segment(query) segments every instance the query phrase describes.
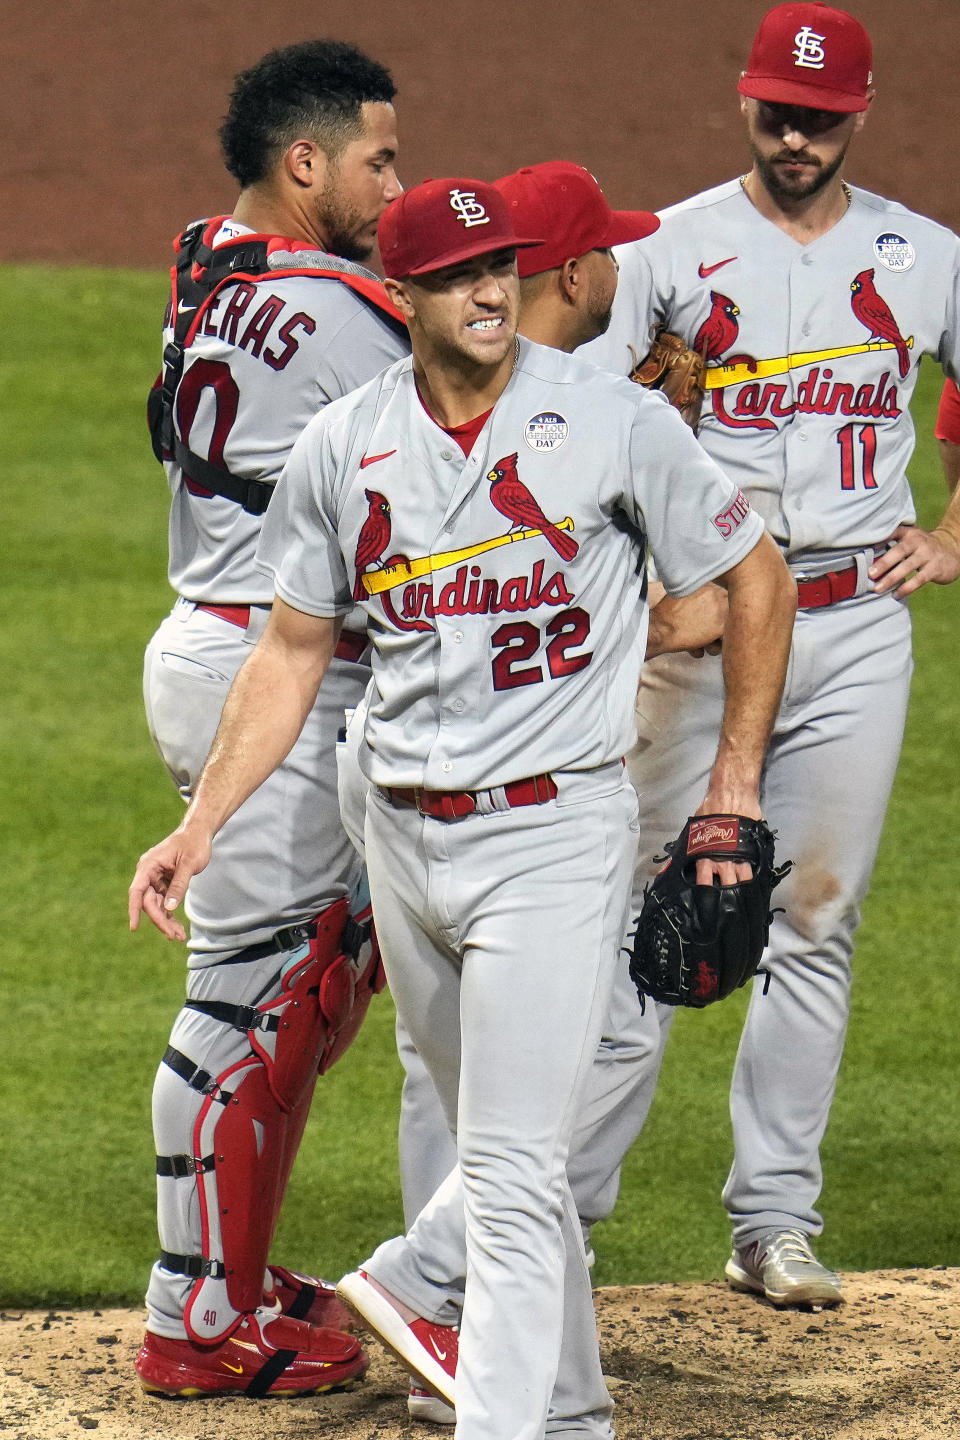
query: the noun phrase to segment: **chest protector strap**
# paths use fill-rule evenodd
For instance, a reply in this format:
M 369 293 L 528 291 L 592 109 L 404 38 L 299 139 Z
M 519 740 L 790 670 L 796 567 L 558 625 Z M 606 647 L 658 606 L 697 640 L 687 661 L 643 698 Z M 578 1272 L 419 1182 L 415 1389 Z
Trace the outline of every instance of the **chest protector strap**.
M 380 314 L 400 334 L 406 333 L 404 324 L 388 300 L 380 281 L 371 273 L 301 243 L 265 235 L 244 235 L 213 248 L 212 243 L 227 217 L 195 221 L 175 241 L 176 260 L 171 270 L 171 296 L 168 322 L 173 328 L 173 338 L 164 349 L 162 370 L 148 396 L 147 411 L 153 449 L 158 460 L 174 459 L 187 479 L 207 491 L 237 503 L 247 512 L 258 517 L 265 512 L 274 487 L 273 483 L 241 477 L 195 453 L 179 439 L 174 422 L 174 406 L 188 348 L 211 299 L 223 286 L 240 280 L 255 281 L 266 275 L 281 277 L 297 275 L 340 280 Z

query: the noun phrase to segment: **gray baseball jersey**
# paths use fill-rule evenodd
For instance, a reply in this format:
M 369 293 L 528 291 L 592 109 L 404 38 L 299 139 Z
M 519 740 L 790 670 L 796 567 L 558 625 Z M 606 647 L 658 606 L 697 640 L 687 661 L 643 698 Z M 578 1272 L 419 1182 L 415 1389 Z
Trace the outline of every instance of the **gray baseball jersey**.
M 757 212 L 738 181 L 732 181 L 663 211 L 661 228 L 650 238 L 616 249 L 622 270 L 610 330 L 581 353 L 623 374 L 631 368 L 633 353 L 645 354 L 651 326 L 665 324 L 707 355 L 709 389 L 698 435 L 703 446 L 737 482 L 790 556 L 824 548 L 853 550 L 885 540 L 898 523 L 915 519 L 906 470 L 915 439 L 909 408 L 922 353 L 932 354 L 952 376 L 960 373 L 960 240 L 950 231 L 894 202 L 853 187 L 849 210 L 828 233 L 803 246 Z
M 186 353 L 175 416 L 179 438 L 193 450 L 246 479 L 276 481 L 299 433 L 323 406 L 366 383 L 373 374 L 408 353 L 408 344 L 366 303 L 336 278 L 267 275 L 226 285 L 210 303 Z M 262 521 L 228 499 L 204 494 L 184 478 L 175 460 L 165 463 L 172 496 L 168 574 L 172 586 L 186 600 L 269 604 L 273 598 L 270 583 L 253 563 Z M 221 228 L 213 244 L 254 232 L 230 219 Z M 349 267 L 372 279 L 378 278 L 359 267 Z M 163 338 L 167 344 L 174 333 L 168 327 Z M 331 266 L 344 263 L 328 256 Z
M 374 684 L 362 751 L 371 786 L 364 831 L 371 892 L 389 982 L 405 1027 L 428 1068 L 456 1139 L 460 1167 L 404 1237 L 382 1247 L 363 1266 L 378 1278 L 391 1257 L 429 1255 L 444 1268 L 463 1250 L 440 1234 L 448 1205 L 466 1231 L 466 1283 L 456 1382 L 457 1433 L 493 1440 L 561 1433 L 608 1440 L 610 1405 L 600 1365 L 589 1274 L 565 1165 L 581 1091 L 597 1048 L 623 937 L 635 849 L 637 801 L 619 759 L 631 733 L 633 699 L 647 631 L 641 560 L 648 541 L 669 587 L 678 595 L 731 568 L 760 541 L 763 524 L 662 399 L 560 352 L 521 341 L 515 371 L 466 456 L 420 404 L 411 362 L 403 362 L 313 420 L 293 450 L 264 528 L 259 557 L 276 577 L 277 594 L 306 613 L 333 617 L 362 597 L 374 645 Z M 395 790 L 409 786 L 480 792 L 461 820 L 431 819 Z M 526 779 L 526 802 L 513 805 L 502 787 Z M 422 1312 L 445 1323 L 446 1309 L 435 1301 Z
M 757 543 L 762 523 L 662 400 L 572 357 L 521 340 L 515 372 L 467 459 L 426 412 L 417 397 L 411 361 L 403 361 L 355 394 L 330 406 L 309 425 L 293 451 L 264 526 L 259 558 L 276 580 L 277 593 L 298 609 L 318 615 L 342 614 L 362 597 L 374 643 L 375 688 L 367 723 L 369 778 L 376 783 L 458 790 L 498 786 L 557 766 L 589 770 L 623 754 L 633 734 L 632 707 L 647 634 L 637 540 L 646 538 L 668 590 L 684 595 L 732 566 Z

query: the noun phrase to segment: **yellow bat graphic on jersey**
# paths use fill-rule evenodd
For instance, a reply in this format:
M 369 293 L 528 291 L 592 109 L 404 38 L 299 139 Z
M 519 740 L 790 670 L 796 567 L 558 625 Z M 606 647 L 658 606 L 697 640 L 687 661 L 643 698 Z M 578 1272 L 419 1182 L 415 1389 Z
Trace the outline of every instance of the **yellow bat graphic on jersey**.
M 469 547 L 416 558 L 408 562 L 402 562 L 362 576 L 363 585 L 369 595 L 375 595 L 398 587 L 424 575 L 448 568 L 505 545 L 541 536 L 544 532 L 538 528 L 528 528 L 498 536 Z M 573 518 L 568 516 L 555 524 L 555 529 L 572 531 L 574 527 Z
M 707 390 L 719 389 L 753 380 L 763 379 L 783 374 L 795 369 L 829 360 L 876 351 L 891 350 L 896 348 L 890 341 L 877 341 L 842 347 L 806 352 L 799 352 L 781 357 L 757 361 L 752 365 L 747 361 L 707 368 L 704 384 Z M 910 336 L 905 342 L 908 348 L 913 348 L 914 337 Z

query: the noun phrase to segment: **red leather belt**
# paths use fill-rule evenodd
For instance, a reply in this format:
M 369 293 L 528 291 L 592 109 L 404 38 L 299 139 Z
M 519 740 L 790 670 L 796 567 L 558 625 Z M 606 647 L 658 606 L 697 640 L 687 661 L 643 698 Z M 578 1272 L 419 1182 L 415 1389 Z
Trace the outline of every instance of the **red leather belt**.
M 380 787 L 382 792 L 393 804 L 414 806 L 424 816 L 446 820 L 458 819 L 477 810 L 477 792 L 472 791 L 450 792 L 429 790 L 418 787 Z M 503 791 L 508 808 L 546 803 L 555 798 L 558 792 L 556 783 L 550 774 L 546 773 L 522 779 L 504 786 Z
M 337 658 L 354 662 L 358 662 L 367 649 L 368 641 L 365 633 L 342 630 L 334 652 Z
M 195 609 L 215 615 L 225 621 L 244 629 L 248 626 L 251 607 L 238 605 L 221 605 L 202 603 L 197 603 Z
M 219 618 L 240 628 L 246 629 L 249 623 L 251 606 L 238 605 L 220 605 L 204 603 L 197 603 L 195 609 L 213 614 Z M 349 631 L 342 631 L 334 653 L 337 658 L 354 662 L 358 661 L 368 646 L 365 634 Z
M 858 582 L 858 566 L 854 564 L 841 570 L 829 572 L 810 579 L 802 579 L 797 581 L 798 601 L 798 608 L 803 609 L 819 608 L 853 597 L 856 593 Z

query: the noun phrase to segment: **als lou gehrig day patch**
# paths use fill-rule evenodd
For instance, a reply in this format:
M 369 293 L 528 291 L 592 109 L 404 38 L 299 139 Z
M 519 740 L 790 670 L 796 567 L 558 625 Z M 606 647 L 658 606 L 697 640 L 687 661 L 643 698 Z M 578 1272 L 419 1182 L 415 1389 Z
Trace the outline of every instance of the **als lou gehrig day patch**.
M 565 417 L 555 412 L 541 412 L 528 419 L 524 429 L 524 439 L 529 448 L 539 452 L 556 450 L 563 444 L 569 434 L 569 427 Z
M 884 232 L 875 239 L 873 247 L 876 258 L 887 269 L 895 272 L 909 270 L 914 265 L 916 257 L 914 247 L 905 237 L 893 232 Z

